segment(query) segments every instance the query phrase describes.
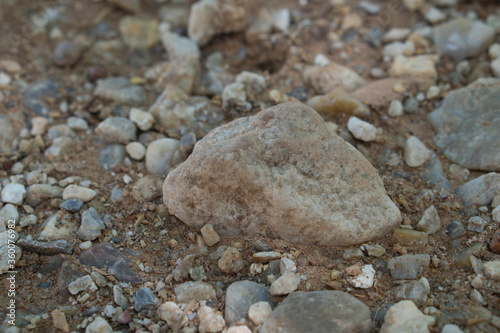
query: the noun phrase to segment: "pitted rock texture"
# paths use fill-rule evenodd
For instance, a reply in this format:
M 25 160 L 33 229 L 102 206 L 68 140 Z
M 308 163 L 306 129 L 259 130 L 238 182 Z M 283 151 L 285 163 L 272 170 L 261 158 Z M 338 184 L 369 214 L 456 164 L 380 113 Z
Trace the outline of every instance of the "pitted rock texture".
M 401 217 L 398 209 L 386 194 L 383 184 L 374 167 L 354 148 L 339 137 L 330 134 L 323 119 L 312 109 L 298 102 L 282 104 L 262 111 L 255 116 L 237 119 L 226 125 L 216 128 L 196 144 L 193 154 L 182 164 L 168 175 L 163 186 L 164 200 L 169 212 L 190 226 L 201 227 L 210 222 L 219 234 L 228 236 L 260 234 L 269 237 L 276 237 L 296 243 L 344 246 L 358 244 L 382 237 L 397 225 Z

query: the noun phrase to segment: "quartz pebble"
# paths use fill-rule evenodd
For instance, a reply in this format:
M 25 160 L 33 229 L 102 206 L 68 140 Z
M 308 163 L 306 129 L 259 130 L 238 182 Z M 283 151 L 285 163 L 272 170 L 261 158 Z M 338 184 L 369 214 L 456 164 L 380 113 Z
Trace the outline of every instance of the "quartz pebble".
M 370 288 L 374 285 L 375 270 L 372 265 L 366 265 L 361 267 L 361 271 L 358 275 L 351 277 L 348 278 L 349 283 L 355 287 L 365 289 Z
M 87 326 L 85 333 L 113 333 L 113 329 L 112 328 L 106 320 L 101 317 L 96 317 L 92 323 Z
M 90 288 L 90 289 L 97 290 L 97 287 L 93 281 L 90 275 L 86 275 L 84 276 L 79 278 L 68 285 L 68 289 L 71 294 L 75 295 Z
M 425 210 L 423 215 L 416 227 L 418 229 L 417 230 L 426 232 L 428 234 L 435 234 L 441 227 L 441 222 L 439 217 L 438 212 L 434 205 Z
M 67 200 L 72 199 L 74 198 L 82 201 L 83 202 L 87 202 L 92 200 L 97 194 L 97 192 L 91 189 L 82 186 L 71 184 L 66 187 L 63 192 L 62 195 L 63 200 Z
M 270 294 L 275 296 L 278 295 L 286 295 L 291 293 L 297 289 L 299 285 L 301 280 L 299 276 L 291 272 L 287 272 L 284 274 L 271 284 Z
M 173 302 L 166 302 L 159 307 L 157 311 L 158 314 L 161 319 L 167 322 L 167 324 L 171 327 L 175 327 L 175 326 L 180 319 L 182 314 L 182 310 L 178 307 L 178 305 Z M 188 320 L 187 316 L 184 316 L 183 320 L 182 321 L 181 326 L 183 326 L 187 324 Z
M 220 237 L 214 229 L 212 225 L 211 224 L 207 224 L 200 230 L 203 238 L 207 246 L 212 246 L 216 244 L 220 241 Z
M 407 165 L 411 167 L 417 167 L 421 166 L 431 158 L 431 152 L 417 137 L 412 136 L 406 140 L 404 147 L 404 158 Z
M 403 107 L 402 103 L 398 100 L 393 100 L 390 105 L 388 112 L 388 115 L 392 117 L 398 117 L 403 115 Z
M 138 142 L 130 142 L 132 143 L 128 143 L 125 147 L 125 149 L 128 154 L 132 159 L 140 161 L 144 158 L 146 153 L 146 149 L 142 143 Z
M 54 309 L 51 313 L 52 321 L 53 319 L 53 324 L 55 328 L 63 331 L 64 332 L 70 332 L 70 328 L 68 324 L 64 313 L 58 309 Z
M 136 124 L 139 129 L 143 131 L 148 131 L 152 126 L 154 122 L 154 120 L 153 116 L 149 113 L 136 108 L 132 108 L 129 115 L 129 119 Z
M 24 199 L 26 196 L 26 191 L 25 187 L 21 184 L 15 183 L 10 183 L 2 189 L 1 194 L 2 201 L 5 203 L 10 203 L 16 205 L 20 205 L 23 203 Z
M 221 315 L 215 313 L 213 309 L 203 304 L 199 309 L 197 314 L 200 322 L 199 327 L 199 333 L 207 333 L 218 332 L 223 329 L 225 325 L 225 321 Z
M 352 133 L 354 137 L 360 140 L 367 142 L 375 140 L 376 134 L 377 134 L 377 130 L 375 126 L 356 117 L 351 117 L 347 124 L 348 130 Z
M 390 333 L 409 332 L 407 331 L 422 333 L 429 332 L 429 328 L 433 325 L 435 321 L 433 317 L 423 314 L 415 305 L 412 301 L 407 300 L 403 300 L 389 308 L 384 318 L 384 323 L 380 331 L 382 333 Z
M 485 276 L 490 279 L 497 280 L 495 281 L 500 281 L 500 261 L 496 260 L 497 261 L 492 261 L 485 263 L 484 262 L 484 266 Z
M 248 310 L 248 316 L 251 321 L 256 325 L 262 325 L 272 312 L 272 308 L 268 302 L 261 301 L 261 302 L 254 303 Z
M 222 271 L 226 273 L 231 274 L 237 273 L 243 269 L 245 264 L 243 260 L 241 254 L 239 250 L 233 247 L 228 247 L 218 262 L 218 266 Z

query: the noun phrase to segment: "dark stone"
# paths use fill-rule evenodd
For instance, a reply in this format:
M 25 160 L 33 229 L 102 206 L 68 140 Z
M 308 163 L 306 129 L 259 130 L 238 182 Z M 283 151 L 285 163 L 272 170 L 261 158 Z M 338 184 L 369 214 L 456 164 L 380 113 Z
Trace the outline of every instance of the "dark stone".
M 129 267 L 128 263 L 131 263 L 131 260 L 107 243 L 102 243 L 87 251 L 83 252 L 79 255 L 79 259 L 82 264 L 88 266 L 94 266 L 100 269 L 106 268 L 116 279 L 122 282 L 138 283 L 142 279 Z
M 150 310 L 154 309 L 160 305 L 160 301 L 159 300 L 153 293 L 149 288 L 142 288 L 137 291 L 135 300 L 134 307 L 137 312 L 139 312 L 143 310 Z
M 53 61 L 56 65 L 61 66 L 71 66 L 75 64 L 79 59 L 81 55 L 81 49 L 74 42 L 70 41 L 60 41 L 56 46 L 53 55 Z
M 63 263 L 63 259 L 62 259 L 58 256 L 50 256 L 48 262 L 43 266 L 42 266 L 38 272 L 42 274 L 42 275 L 46 275 L 50 274 L 61 267 Z
M 274 308 L 274 304 L 269 295 L 268 290 L 269 288 L 255 282 L 249 281 L 237 281 L 229 286 L 226 293 L 225 304 L 225 320 L 227 325 L 230 326 L 236 325 L 241 318 L 246 318 L 248 310 L 252 304 L 262 301 L 266 301 Z
M 318 333 L 349 333 L 353 332 L 364 333 L 371 332 L 371 324 L 370 311 L 366 305 L 356 298 L 342 291 L 315 291 L 311 292 L 293 292 L 273 311 L 268 319 L 264 323 L 259 332 L 262 333 L 283 332 L 292 333 L 313 332 Z
M 90 317 L 95 314 L 97 314 L 101 311 L 95 306 L 91 306 L 91 307 L 86 309 L 83 313 L 83 316 L 86 317 Z
M 67 211 L 71 213 L 75 213 L 79 212 L 83 205 L 83 201 L 80 200 L 76 198 L 72 198 L 61 203 L 60 208 L 64 209 Z
M 59 275 L 57 283 L 58 294 L 57 301 L 61 304 L 68 302 L 70 294 L 68 290 L 68 285 L 72 282 L 86 274 L 80 269 L 78 265 L 71 260 L 67 260 L 63 262 Z
M 43 255 L 54 255 L 62 253 L 67 254 L 72 254 L 74 250 L 72 246 L 65 240 L 58 240 L 45 242 L 41 242 L 32 240 L 19 239 L 16 244 L 23 249 L 30 252 L 34 252 Z
M 267 243 L 261 240 L 256 240 L 252 246 L 252 249 L 255 253 L 260 252 L 268 252 L 273 250 L 271 246 Z
M 43 81 L 37 81 L 29 86 L 23 95 L 23 101 L 26 107 L 37 114 L 43 116 L 48 117 L 50 111 L 49 107 L 46 103 L 46 99 L 57 99 L 59 96 L 59 89 L 60 85 L 54 81 L 48 80 Z
M 451 184 L 444 174 L 440 160 L 436 153 L 432 153 L 431 158 L 423 167 L 421 173 L 422 180 L 427 183 L 433 185 L 437 188 L 442 188 L 448 192 L 452 190 Z
M 299 87 L 294 87 L 291 92 L 290 92 L 286 94 L 290 97 L 292 97 L 302 102 L 306 101 L 308 96 L 306 87 L 301 86 L 297 86 Z
M 179 143 L 179 150 L 183 158 L 186 159 L 192 152 L 197 141 L 196 136 L 194 132 L 190 132 L 182 136 Z
M 116 321 L 121 324 L 129 324 L 132 320 L 132 318 L 128 310 L 126 310 L 122 312 L 116 317 Z
M 497 254 L 500 254 L 500 229 L 498 229 L 494 234 L 489 243 L 489 247 L 491 251 Z
M 465 235 L 466 231 L 462 224 L 458 221 L 454 220 L 447 226 L 446 230 L 448 235 L 451 239 L 455 239 Z
M 52 285 L 52 283 L 50 282 L 42 282 L 44 283 L 40 283 L 40 284 L 36 286 L 39 288 L 45 289 L 49 289 Z
M 280 260 L 273 260 L 267 265 L 267 269 L 262 272 L 257 278 L 258 282 L 263 283 L 268 283 L 268 276 L 270 275 L 274 275 L 277 279 L 280 275 L 280 267 L 279 269 Z

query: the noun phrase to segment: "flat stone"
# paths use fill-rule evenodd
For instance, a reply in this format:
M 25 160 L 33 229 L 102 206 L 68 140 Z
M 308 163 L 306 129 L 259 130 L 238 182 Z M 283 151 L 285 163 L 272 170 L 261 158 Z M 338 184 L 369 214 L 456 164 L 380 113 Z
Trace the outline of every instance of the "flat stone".
M 111 144 L 99 150 L 98 164 L 107 169 L 111 169 L 114 167 L 122 164 L 126 156 L 125 149 L 122 144 Z
M 475 244 L 458 252 L 455 256 L 455 261 L 457 265 L 464 267 L 472 267 L 471 260 L 470 261 L 471 256 L 479 256 L 484 247 L 484 243 L 475 243 Z
M 210 92 L 214 90 L 207 83 L 200 86 L 200 82 L 202 79 L 201 67 L 199 58 L 196 56 L 185 56 L 173 58 L 166 62 L 157 65 L 149 70 L 145 74 L 146 77 L 155 81 L 155 85 L 160 91 L 164 91 L 169 84 L 179 88 L 187 94 L 191 95 L 203 88 Z M 211 72 L 204 73 L 206 80 L 216 80 L 217 77 L 221 76 Z M 220 91 L 218 90 L 219 95 L 222 91 L 222 83 L 219 82 L 221 86 Z M 216 81 L 211 83 L 217 85 Z
M 429 328 L 434 325 L 435 321 L 433 317 L 426 315 L 419 311 L 413 302 L 409 300 L 404 300 L 392 306 L 389 309 L 384 318 L 384 323 L 380 331 L 382 333 L 390 333 L 407 332 L 409 331 L 417 333 L 424 333 L 429 332 Z
M 90 275 L 86 275 L 84 276 L 79 278 L 69 284 L 68 287 L 69 292 L 73 295 L 75 295 L 90 288 L 94 282 L 93 281 Z
M 145 92 L 142 87 L 137 85 L 131 84 L 129 79 L 122 77 L 112 77 L 108 78 L 97 80 L 97 86 L 94 91 L 94 95 L 102 98 L 115 101 L 120 103 L 131 104 L 143 104 L 145 97 Z
M 416 281 L 411 281 L 400 286 L 395 289 L 395 296 L 397 299 L 410 300 L 414 302 L 418 307 L 425 306 L 428 296 L 430 292 L 430 288 L 428 280 L 424 276 L 420 280 Z
M 3 203 L 10 203 L 16 205 L 21 205 L 26 195 L 26 191 L 24 185 L 17 183 L 10 183 L 3 188 L 1 192 L 1 198 Z
M 83 202 L 87 202 L 92 200 L 97 194 L 97 192 L 91 189 L 82 186 L 71 184 L 66 187 L 63 192 L 62 195 L 63 200 L 67 200 L 75 198 L 80 200 Z
M 77 232 L 77 237 L 85 241 L 92 241 L 101 236 L 101 231 L 105 229 L 105 225 L 104 222 L 97 211 L 92 207 L 87 210 L 83 212 L 81 225 Z
M 281 331 L 291 333 L 313 332 L 320 333 L 330 333 L 371 332 L 371 323 L 370 312 L 367 306 L 354 297 L 346 293 L 339 291 L 314 291 L 312 292 L 295 292 L 289 295 L 272 313 L 260 329 L 259 333 L 272 333 Z
M 207 283 L 200 281 L 190 281 L 176 286 L 174 290 L 176 295 L 177 302 L 182 304 L 186 304 L 193 300 L 200 301 L 214 299 L 216 299 L 216 294 L 215 290 L 213 286 Z
M 323 115 L 333 115 L 341 113 L 359 116 L 368 116 L 371 112 L 364 102 L 348 93 L 340 88 L 338 88 L 333 90 L 325 95 L 315 96 L 307 101 L 307 105 Z
M 465 235 L 466 231 L 462 224 L 458 221 L 455 220 L 451 222 L 446 229 L 447 231 L 447 233 L 451 239 L 456 239 Z
M 440 159 L 438 155 L 431 151 L 431 156 L 429 161 L 423 165 L 423 167 L 420 171 L 421 178 L 426 184 L 433 185 L 435 189 L 442 189 L 447 192 L 451 192 L 452 188 L 451 182 L 447 179 L 442 166 Z
M 78 257 L 81 263 L 86 266 L 94 266 L 100 269 L 107 268 L 109 273 L 110 273 L 119 281 L 132 283 L 136 283 L 141 281 L 140 277 L 130 268 L 128 264 L 131 263 L 131 260 L 107 243 L 103 243 L 95 246 L 91 249 L 81 253 Z
M 127 297 L 123 295 L 123 291 L 121 287 L 117 285 L 114 285 L 113 288 L 113 299 L 115 303 L 123 309 L 127 309 L 129 303 Z
M 19 239 L 16 244 L 23 249 L 30 252 L 34 252 L 43 255 L 54 255 L 62 253 L 65 254 L 73 254 L 74 248 L 65 240 L 58 240 L 46 242 L 40 242 L 32 240 Z
M 47 105 L 47 99 L 57 99 L 59 96 L 59 83 L 49 80 L 45 80 L 43 81 L 37 81 L 30 85 L 26 90 L 23 95 L 23 100 L 24 104 L 28 109 L 41 116 L 48 117 L 50 110 L 50 105 Z
M 270 289 L 270 294 L 275 296 L 278 295 L 286 295 L 296 291 L 301 281 L 299 276 L 291 272 L 287 272 L 281 276 L 272 283 Z
M 466 58 L 476 56 L 488 48 L 489 45 L 494 41 L 495 29 L 480 21 L 474 21 L 464 18 L 459 18 L 444 23 L 438 26 L 434 27 L 432 36 L 436 47 L 439 52 L 449 55 L 457 62 Z
M 388 263 L 387 267 L 390 271 L 392 278 L 396 280 L 407 279 L 417 279 L 424 272 L 428 269 L 430 262 L 430 256 L 426 254 L 419 254 L 415 255 L 404 255 L 399 257 L 391 258 Z
M 403 55 L 397 55 L 394 60 L 390 69 L 389 73 L 392 77 L 409 79 L 410 80 L 417 83 L 420 89 L 426 89 L 435 84 L 437 77 L 437 72 L 435 67 L 438 57 L 431 55 L 420 55 L 411 57 L 407 57 Z
M 463 204 L 467 207 L 474 205 L 486 206 L 490 204 L 495 196 L 496 195 L 500 194 L 500 174 L 492 172 L 478 177 L 458 187 L 455 192 L 455 195 L 462 200 Z
M 155 309 L 160 305 L 160 301 L 159 300 L 153 293 L 150 288 L 140 288 L 136 293 L 136 297 L 134 305 L 134 309 L 138 312 L 142 311 L 143 310 L 151 310 Z
M 9 220 L 13 221 L 17 224 L 19 221 L 19 213 L 17 209 L 14 205 L 10 204 L 6 204 L 0 211 L 0 232 L 2 232 L 6 230 L 9 222 Z
M 178 259 L 176 265 L 175 269 L 172 271 L 172 275 L 175 281 L 180 282 L 187 278 L 189 274 L 189 272 L 193 265 L 196 256 L 191 254 L 186 256 L 182 259 Z
M 46 158 L 50 161 L 59 161 L 74 148 L 75 142 L 72 138 L 68 137 L 59 137 L 54 139 L 51 145 L 46 149 L 44 154 Z
M 88 129 L 88 124 L 86 120 L 82 118 L 76 117 L 69 117 L 67 121 L 67 125 L 70 129 L 80 131 L 84 131 Z
M 54 309 L 51 313 L 53 324 L 55 328 L 63 331 L 68 333 L 70 332 L 70 328 L 64 313 L 58 309 Z
M 491 78 L 484 78 L 476 81 L 464 88 L 453 90 L 445 97 L 441 106 L 428 115 L 428 120 L 437 133 L 434 139 L 435 144 L 449 160 L 465 168 L 487 171 L 500 171 L 500 152 L 491 148 L 497 143 L 496 136 L 500 131 L 500 113 L 496 111 L 500 98 L 500 80 Z
M 199 140 L 213 129 L 221 124 L 224 118 L 223 112 L 221 108 L 214 104 L 207 98 L 203 96 L 189 96 L 181 89 L 173 85 L 168 85 L 149 110 L 156 120 L 155 128 L 162 132 L 166 133 L 169 137 L 179 139 L 186 133 L 193 132 Z
M 247 313 L 252 305 L 261 302 L 265 302 L 269 304 L 270 308 L 275 305 L 271 300 L 270 296 L 268 292 L 269 288 L 260 284 L 250 281 L 238 281 L 233 283 L 228 287 L 225 298 L 225 320 L 228 326 L 236 325 L 236 323 L 242 319 L 247 318 Z
M 269 251 L 271 252 L 258 252 L 253 254 L 252 257 L 251 262 L 256 263 L 267 263 L 273 260 L 276 260 L 281 258 L 281 253 L 277 252 Z
M 286 103 L 263 111 L 252 117 L 240 118 L 211 132 L 197 143 L 193 152 L 188 159 L 168 175 L 163 186 L 164 201 L 170 212 L 186 224 L 200 228 L 210 222 L 219 234 L 227 236 L 261 234 L 267 237 L 277 237 L 296 243 L 331 245 L 354 245 L 385 236 L 400 220 L 400 212 L 386 194 L 377 172 L 359 152 L 339 137 L 331 135 L 323 120 L 315 111 L 299 103 Z M 371 191 L 358 191 L 359 186 Z M 220 191 L 221 188 L 231 188 L 231 191 Z
M 336 63 L 331 62 L 324 66 L 316 66 L 306 67 L 303 72 L 304 81 L 313 87 L 312 88 L 320 94 L 327 94 L 335 89 L 340 88 L 348 92 L 352 92 L 365 85 L 365 81 L 354 71 L 351 69 Z
M 219 242 L 220 241 L 220 237 L 214 229 L 212 225 L 210 224 L 206 224 L 200 231 L 207 246 L 212 246 Z
M 402 100 L 404 97 L 404 92 L 409 86 L 409 81 L 403 78 L 387 78 L 385 79 L 377 80 L 370 83 L 365 86 L 358 89 L 351 95 L 358 98 L 366 104 L 373 107 L 380 108 L 386 108 L 394 100 Z M 403 89 L 394 89 L 398 87 Z
M 118 28 L 126 45 L 132 48 L 150 48 L 159 42 L 158 24 L 156 20 L 142 18 L 135 16 L 128 16 L 123 18 L 119 21 Z

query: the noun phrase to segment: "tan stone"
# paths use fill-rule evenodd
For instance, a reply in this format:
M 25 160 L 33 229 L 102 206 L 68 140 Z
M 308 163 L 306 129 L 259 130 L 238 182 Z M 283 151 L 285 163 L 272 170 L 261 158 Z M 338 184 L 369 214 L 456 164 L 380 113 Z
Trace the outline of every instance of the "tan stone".
M 315 96 L 307 101 L 307 105 L 313 108 L 319 113 L 323 115 L 334 115 L 340 113 L 361 116 L 367 116 L 371 113 L 366 105 L 359 99 L 351 95 L 341 88 L 338 88 L 325 95 Z
M 349 68 L 333 62 L 323 66 L 310 66 L 305 68 L 303 76 L 305 82 L 312 86 L 319 94 L 326 94 L 337 88 L 341 88 L 348 92 L 352 92 L 366 84 L 365 82 L 356 72 Z
M 201 227 L 210 222 L 219 234 L 228 236 L 260 234 L 269 237 L 277 237 L 296 243 L 331 245 L 354 245 L 383 237 L 397 225 L 401 218 L 399 210 L 387 195 L 376 169 L 354 148 L 339 137 L 330 134 L 323 119 L 312 109 L 298 102 L 282 104 L 262 111 L 253 117 L 239 118 L 230 123 L 215 129 L 197 143 L 192 155 L 182 164 L 168 175 L 163 186 L 164 201 L 171 213 L 190 226 Z

